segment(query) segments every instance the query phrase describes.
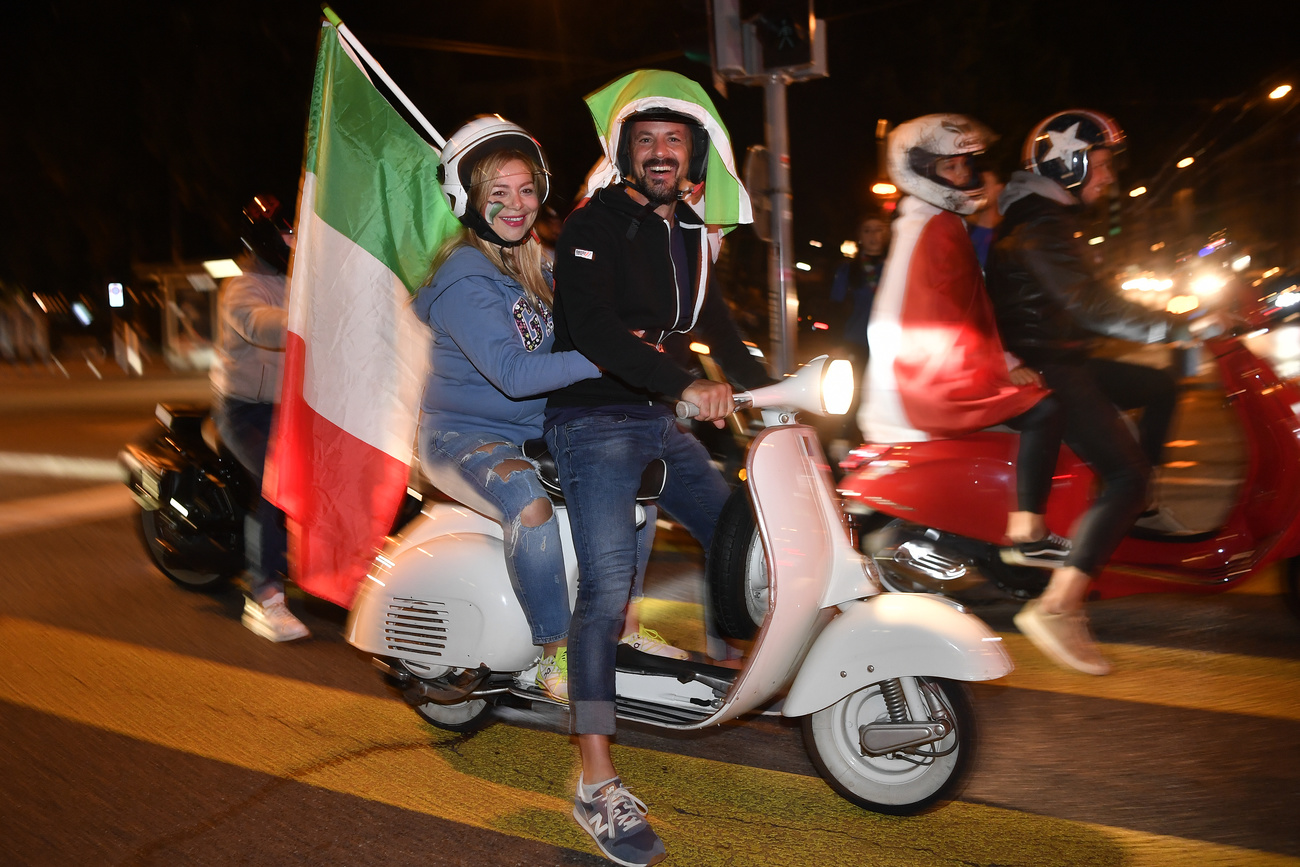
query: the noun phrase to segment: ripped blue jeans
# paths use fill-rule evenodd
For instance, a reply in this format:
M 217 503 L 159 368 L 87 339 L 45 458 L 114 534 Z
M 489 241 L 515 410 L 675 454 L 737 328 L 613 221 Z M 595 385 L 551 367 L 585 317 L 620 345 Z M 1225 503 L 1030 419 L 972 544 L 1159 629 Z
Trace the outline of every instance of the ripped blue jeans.
M 522 454 L 519 445 L 505 442 L 499 434 L 477 431 L 461 432 L 420 429 L 420 456 L 424 473 L 440 491 L 502 524 L 507 568 L 514 589 L 529 624 L 536 646 L 559 641 L 567 636 L 570 615 L 568 591 L 559 528 L 548 496 L 537 476 L 536 465 Z M 545 501 L 546 520 L 534 526 L 526 526 L 522 513 L 537 500 Z M 509 461 L 518 461 L 528 465 L 499 473 L 497 468 Z

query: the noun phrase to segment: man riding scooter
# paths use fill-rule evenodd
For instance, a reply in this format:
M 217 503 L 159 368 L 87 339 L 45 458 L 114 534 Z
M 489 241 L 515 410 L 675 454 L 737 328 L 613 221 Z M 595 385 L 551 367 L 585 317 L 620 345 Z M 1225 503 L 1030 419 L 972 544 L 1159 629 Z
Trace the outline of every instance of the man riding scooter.
M 1102 490 L 1073 531 L 1073 549 L 1063 565 L 1055 569 L 1041 598 L 1026 603 L 1014 622 L 1036 646 L 1057 663 L 1096 676 L 1111 670 L 1092 638 L 1082 604 L 1089 587 L 1144 509 L 1152 458 L 1163 444 L 1174 396 L 1172 380 L 1162 371 L 1088 358 L 1092 344 L 1098 334 L 1147 344 L 1188 338 L 1185 322 L 1127 301 L 1092 273 L 1083 236 L 1085 208 L 1103 200 L 1116 178 L 1113 158 L 1124 146 L 1125 136 L 1112 117 L 1091 110 L 1073 110 L 1052 115 L 1037 124 L 1024 142 L 1023 171 L 1014 172 L 998 200 L 1003 219 L 989 255 L 985 277 L 1004 346 L 1024 364 L 1040 373 L 1065 412 L 1065 441 L 1098 475 Z M 1144 405 L 1145 453 L 1131 435 L 1116 405 L 1128 409 Z

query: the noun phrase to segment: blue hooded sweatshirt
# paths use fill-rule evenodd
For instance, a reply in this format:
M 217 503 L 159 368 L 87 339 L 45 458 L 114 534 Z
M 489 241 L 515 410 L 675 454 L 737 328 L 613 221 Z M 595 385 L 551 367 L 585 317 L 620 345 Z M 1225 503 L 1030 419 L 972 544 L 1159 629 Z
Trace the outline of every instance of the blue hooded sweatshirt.
M 430 284 L 420 288 L 414 303 L 417 316 L 432 328 L 431 370 L 423 393 L 421 426 L 427 429 L 468 432 L 485 430 L 515 445 L 540 436 L 547 393 L 580 380 L 599 377 L 600 370 L 577 351 L 551 352 L 555 332 L 551 312 L 542 304 L 532 301 L 518 282 L 502 273 L 481 251 L 468 245 L 456 249 L 438 270 Z

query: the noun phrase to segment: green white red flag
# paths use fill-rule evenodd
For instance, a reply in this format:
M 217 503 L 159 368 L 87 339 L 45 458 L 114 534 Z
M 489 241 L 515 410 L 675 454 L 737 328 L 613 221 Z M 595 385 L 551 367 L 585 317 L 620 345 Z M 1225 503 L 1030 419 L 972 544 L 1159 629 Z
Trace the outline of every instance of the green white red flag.
M 399 508 L 407 483 L 428 349 L 428 329 L 414 317 L 408 298 L 422 285 L 437 246 L 460 225 L 448 207 L 436 177 L 439 156 L 378 91 L 335 25 L 325 22 L 321 33 L 298 209 L 297 243 L 290 275 L 288 337 L 282 395 L 265 487 L 266 495 L 284 510 L 290 522 L 290 552 L 294 579 L 306 592 L 349 607 Z

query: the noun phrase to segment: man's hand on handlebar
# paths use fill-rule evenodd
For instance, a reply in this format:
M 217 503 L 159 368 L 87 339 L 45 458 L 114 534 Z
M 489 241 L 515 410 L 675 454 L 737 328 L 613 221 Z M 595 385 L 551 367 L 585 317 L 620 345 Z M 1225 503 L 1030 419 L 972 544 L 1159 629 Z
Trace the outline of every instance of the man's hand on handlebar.
M 712 421 L 717 428 L 725 427 L 725 419 L 734 411 L 733 392 L 730 384 L 704 379 L 697 379 L 682 392 L 680 399 L 692 403 L 700 409 L 696 419 L 703 421 Z

